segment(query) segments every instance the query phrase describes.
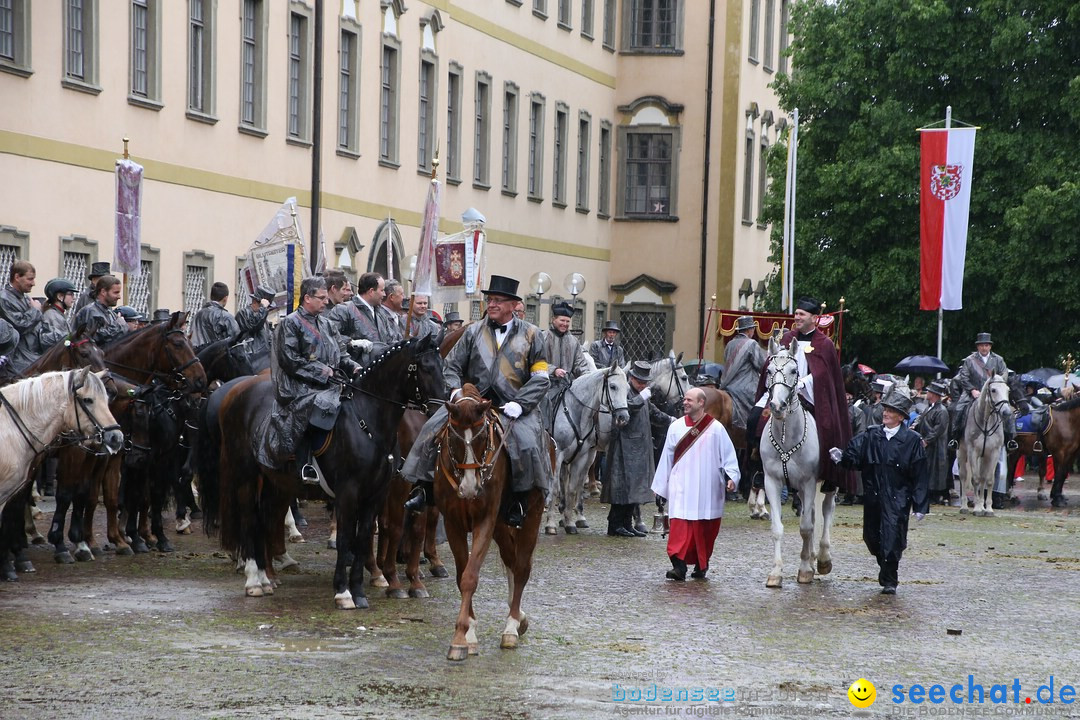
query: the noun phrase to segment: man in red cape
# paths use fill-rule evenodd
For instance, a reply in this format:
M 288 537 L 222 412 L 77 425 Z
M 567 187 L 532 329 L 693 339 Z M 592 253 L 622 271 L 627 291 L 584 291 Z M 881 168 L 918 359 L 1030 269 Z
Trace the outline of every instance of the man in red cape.
M 815 418 L 819 442 L 822 492 L 838 490 L 843 493 L 854 493 L 856 489 L 855 478 L 850 471 L 835 464 L 829 459 L 828 450 L 833 447 L 845 448 L 851 439 L 851 429 L 843 379 L 837 351 L 832 341 L 818 329 L 818 317 L 821 311 L 820 302 L 811 297 L 803 297 L 796 303 L 794 328 L 782 335 L 781 344 L 787 347 L 794 339 L 801 351 L 791 348 L 798 362 L 801 376 L 809 375 L 811 379 L 800 388 L 800 395 Z M 766 392 L 766 373 L 764 369 L 758 385 L 757 398 Z

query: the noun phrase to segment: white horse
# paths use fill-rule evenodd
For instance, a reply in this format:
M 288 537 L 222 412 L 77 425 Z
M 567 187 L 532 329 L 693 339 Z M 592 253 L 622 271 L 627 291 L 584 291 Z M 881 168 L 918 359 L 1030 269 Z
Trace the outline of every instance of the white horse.
M 1013 410 L 1009 402 L 1009 386 L 1002 376 L 995 374 L 984 382 L 979 396 L 969 407 L 962 441 L 957 448 L 957 457 L 962 483 L 961 513 L 968 512 L 962 497 L 973 491 L 974 497 L 973 514 L 978 517 L 994 517 L 991 495 L 995 482 L 995 473 L 1004 443 L 1004 423 L 1014 423 Z
M 545 534 L 557 534 L 558 514 L 561 508 L 563 528 L 567 534 L 577 534 L 578 526 L 575 518 L 588 472 L 598 451 L 606 450 L 612 431 L 612 419 L 619 428 L 629 421 L 627 402 L 629 387 L 626 375 L 622 368 L 615 366 L 587 373 L 577 378 L 565 392 L 561 401 L 554 409 L 554 438 L 557 446 L 556 471 L 558 475 L 557 491 L 553 496 L 545 514 Z
M 31 482 L 28 473 L 33 459 L 48 448 L 58 446 L 53 441 L 63 434 L 61 444 L 77 444 L 95 450 L 103 447 L 111 455 L 119 451 L 123 444 L 123 433 L 109 409 L 107 393 L 100 374 L 92 373 L 89 368 L 62 372 L 50 372 L 0 388 L 0 446 L 5 450 L 0 455 L 0 513 L 11 498 Z
M 765 487 L 771 510 L 771 530 L 774 543 L 774 564 L 766 583 L 767 587 L 782 587 L 782 542 L 781 493 L 784 482 L 799 493 L 803 503 L 803 510 L 800 517 L 800 533 L 803 541 L 797 578 L 799 583 L 810 583 L 814 576 L 813 562 L 816 556 L 818 574 L 825 575 L 832 570 L 830 532 L 835 502 L 835 492 L 819 493 L 820 474 L 819 439 L 814 418 L 802 406 L 797 395 L 800 382 L 797 362 L 790 348 L 784 348 L 773 337 L 769 347 L 770 358 L 766 368 L 770 419 L 759 450 L 765 473 Z M 821 519 L 820 545 L 817 553 L 812 552 L 817 517 Z
M 658 400 L 663 399 L 666 405 L 665 411 L 677 416 L 681 415 L 682 402 L 685 394 L 692 386 L 685 370 L 681 364 L 682 355 L 676 356 L 672 349 L 667 357 L 661 358 L 652 362 L 649 386 L 653 393 L 652 402 L 657 405 Z

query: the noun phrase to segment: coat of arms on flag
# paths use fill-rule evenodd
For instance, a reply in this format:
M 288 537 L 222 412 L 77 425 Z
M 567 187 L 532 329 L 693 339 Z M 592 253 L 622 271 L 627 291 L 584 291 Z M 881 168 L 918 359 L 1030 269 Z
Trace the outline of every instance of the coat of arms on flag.
M 960 192 L 963 166 L 959 165 L 934 165 L 930 174 L 930 191 L 937 198 L 944 201 L 950 200 Z

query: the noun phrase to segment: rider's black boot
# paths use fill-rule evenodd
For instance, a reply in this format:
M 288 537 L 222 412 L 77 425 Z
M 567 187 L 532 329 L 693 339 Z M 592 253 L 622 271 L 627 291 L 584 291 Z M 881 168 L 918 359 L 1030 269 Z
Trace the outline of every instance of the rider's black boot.
M 421 512 L 428 506 L 434 505 L 433 488 L 433 482 L 424 480 L 417 482 L 417 486 L 410 498 L 404 505 L 406 511 L 417 513 Z
M 514 528 L 521 528 L 524 523 L 526 515 L 528 511 L 530 491 L 512 492 L 506 510 L 505 520 L 508 525 Z

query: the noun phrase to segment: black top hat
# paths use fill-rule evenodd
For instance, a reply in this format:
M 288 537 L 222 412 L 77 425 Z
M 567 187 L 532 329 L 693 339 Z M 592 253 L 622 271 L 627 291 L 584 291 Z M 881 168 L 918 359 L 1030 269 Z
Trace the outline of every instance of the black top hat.
M 934 380 L 927 388 L 927 392 L 934 393 L 942 397 L 949 395 L 948 389 L 944 382 L 939 380 Z
M 519 301 L 522 299 L 518 292 L 519 282 L 511 278 L 498 275 L 492 275 L 489 280 L 489 285 L 488 289 L 480 291 L 485 295 L 498 295 Z
M 616 321 L 606 321 L 603 326 L 602 331 L 612 330 L 618 333 L 622 333 Z
M 897 388 L 893 388 L 889 394 L 882 399 L 882 405 L 898 412 L 905 417 L 909 415 L 913 404 L 911 398 L 903 391 Z
M 977 334 L 975 342 L 976 345 L 984 343 L 993 344 L 990 333 L 982 332 Z
M 161 308 L 154 310 L 152 316 L 152 321 L 156 323 L 169 320 L 171 316 L 170 310 L 166 308 Z
M 552 315 L 558 317 L 571 317 L 572 319 L 574 313 L 573 308 L 568 302 L 560 301 L 553 304 L 552 309 Z
M 443 322 L 444 326 L 457 322 L 463 322 L 463 318 L 461 317 L 460 312 L 452 311 L 447 313 Z
M 813 315 L 818 315 L 821 311 L 821 303 L 815 298 L 809 296 L 805 296 L 796 301 L 796 309 L 801 309 Z
M 251 295 L 253 301 L 265 299 L 273 303 L 276 294 L 273 290 L 260 284 Z
M 108 262 L 93 262 L 89 274 L 89 278 L 96 278 L 111 274 L 111 264 Z
M 632 363 L 630 373 L 631 377 L 645 383 L 649 382 L 651 375 L 651 364 L 645 361 L 637 360 Z
M 751 316 L 748 315 L 739 317 L 736 322 L 736 331 L 744 331 L 755 327 L 755 319 Z

